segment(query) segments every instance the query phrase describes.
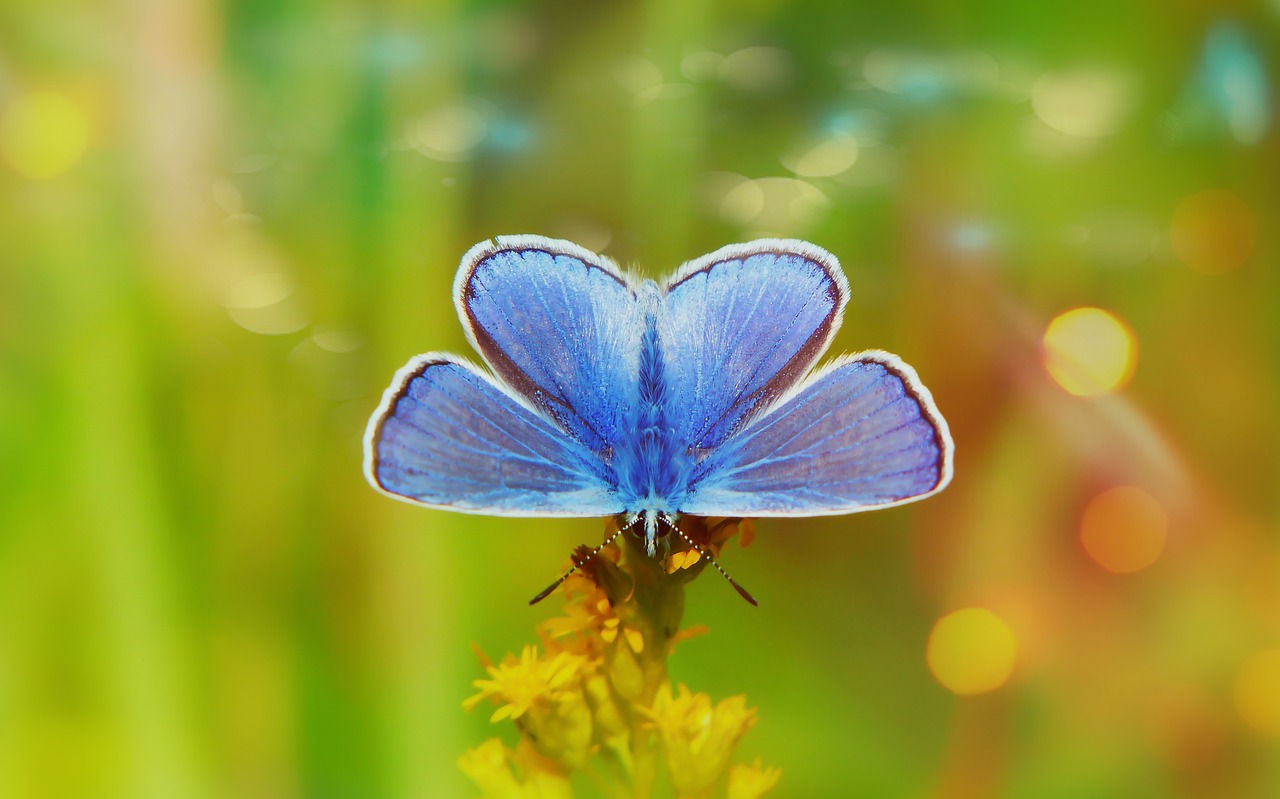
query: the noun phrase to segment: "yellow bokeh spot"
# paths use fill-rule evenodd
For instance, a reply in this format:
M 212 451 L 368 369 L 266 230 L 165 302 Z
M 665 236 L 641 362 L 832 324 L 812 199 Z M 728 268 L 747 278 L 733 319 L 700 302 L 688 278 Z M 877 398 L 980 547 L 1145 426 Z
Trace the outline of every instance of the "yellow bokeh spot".
M 1111 133 L 1117 128 L 1133 94 L 1131 81 L 1125 75 L 1100 69 L 1086 68 L 1066 72 L 1044 75 L 1031 88 L 1031 104 L 1036 115 L 1048 126 L 1067 135 L 1087 138 L 1098 137 Z
M 1257 222 L 1254 212 L 1241 198 L 1229 191 L 1221 189 L 1209 189 L 1186 197 L 1175 207 L 1170 228 L 1170 241 L 1175 255 L 1193 270 L 1206 274 L 1219 274 L 1233 270 L 1243 265 L 1253 253 L 1256 240 Z
M 1082 517 L 1080 532 L 1081 543 L 1088 554 L 1102 567 L 1114 573 L 1132 573 L 1143 569 L 1155 562 L 1164 548 L 1167 536 L 1167 516 L 1161 504 L 1143 489 L 1131 486 L 1120 486 L 1100 493 L 1089 502 Z
M 1067 311 L 1054 318 L 1044 334 L 1043 345 L 1044 364 L 1049 374 L 1063 389 L 1076 396 L 1098 396 L 1121 388 L 1131 376 L 1135 365 L 1136 341 L 1128 327 L 1114 315 L 1102 309 L 1085 307 Z
M 848 135 L 838 135 L 809 144 L 795 151 L 781 155 L 780 159 L 785 166 L 797 175 L 803 177 L 828 177 L 840 174 L 851 168 L 857 160 L 859 145 L 855 138 Z
M 1251 656 L 1241 666 L 1234 688 L 1234 700 L 1237 712 L 1248 726 L 1260 734 L 1270 737 L 1280 737 L 1280 647 L 1274 647 Z
M 944 687 L 959 695 L 979 694 L 999 688 L 1007 682 L 1016 663 L 1018 643 L 1013 631 L 1004 620 L 991 611 L 981 608 L 966 608 L 946 615 L 935 624 L 927 644 L 926 659 L 931 672 Z
M 0 153 L 18 173 L 28 178 L 40 180 L 54 178 L 71 168 L 85 152 L 89 139 L 88 121 L 79 107 L 63 95 L 45 91 L 36 91 L 19 96 L 9 104 L 0 120 Z

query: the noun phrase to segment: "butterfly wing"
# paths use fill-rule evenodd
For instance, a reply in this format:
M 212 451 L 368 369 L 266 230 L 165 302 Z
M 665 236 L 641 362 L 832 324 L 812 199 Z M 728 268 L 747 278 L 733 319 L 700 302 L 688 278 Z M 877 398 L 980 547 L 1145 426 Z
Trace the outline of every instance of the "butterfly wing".
M 636 293 L 630 281 L 610 262 L 572 243 L 535 236 L 499 237 L 476 246 L 465 256 L 454 287 L 455 303 L 473 344 L 498 375 L 517 392 L 558 422 L 569 434 L 595 452 L 605 452 L 621 439 L 629 408 L 637 394 L 640 347 L 644 321 L 636 306 Z
M 872 352 L 838 360 L 814 373 L 776 406 L 755 419 L 700 464 L 681 512 L 707 516 L 799 516 L 840 514 L 909 502 L 939 492 L 952 477 L 953 444 L 946 424 L 913 369 L 889 353 Z
M 839 325 L 848 295 L 848 283 L 834 256 L 804 241 L 767 239 L 724 248 L 683 266 L 667 283 L 660 334 L 672 392 L 667 416 L 680 438 L 696 449 L 715 448 L 760 410 L 769 405 L 805 375 L 829 343 Z
M 415 358 L 399 372 L 370 421 L 365 438 L 365 473 L 371 484 L 386 494 L 409 502 L 458 511 L 510 516 L 604 516 L 623 510 L 611 490 L 617 482 L 601 459 L 476 367 L 447 354 L 428 354 Z

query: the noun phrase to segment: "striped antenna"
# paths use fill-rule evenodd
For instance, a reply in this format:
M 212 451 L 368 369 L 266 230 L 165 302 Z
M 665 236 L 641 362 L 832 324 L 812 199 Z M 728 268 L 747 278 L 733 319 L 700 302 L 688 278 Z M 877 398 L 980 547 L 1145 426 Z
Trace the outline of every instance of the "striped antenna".
M 598 554 L 602 549 L 610 544 L 624 532 L 634 526 L 640 517 L 639 513 L 593 550 L 580 562 L 575 560 L 572 567 L 550 585 L 529 601 L 530 606 L 534 605 L 546 598 L 568 578 Z
M 731 577 L 727 573 L 705 550 L 691 539 L 686 533 L 676 526 L 673 517 L 659 511 L 659 517 L 673 530 L 677 533 L 694 549 L 703 557 L 707 559 L 715 568 L 744 599 L 754 606 L 758 606 L 757 600 Z

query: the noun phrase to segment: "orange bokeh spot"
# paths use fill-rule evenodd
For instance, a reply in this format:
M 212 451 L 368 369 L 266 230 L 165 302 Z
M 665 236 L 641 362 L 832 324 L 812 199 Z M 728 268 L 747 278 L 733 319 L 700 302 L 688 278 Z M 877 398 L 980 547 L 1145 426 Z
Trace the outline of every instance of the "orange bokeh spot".
M 926 653 L 928 667 L 935 677 L 945 688 L 959 695 L 979 694 L 999 688 L 1008 681 L 1017 660 L 1018 641 L 1009 625 L 992 611 L 977 607 L 958 610 L 939 619 L 929 636 Z
M 1232 192 L 1222 189 L 1209 189 L 1186 197 L 1175 208 L 1171 221 L 1170 238 L 1174 254 L 1189 267 L 1204 274 L 1219 274 L 1240 268 L 1254 251 L 1257 223 L 1255 214 L 1245 202 Z
M 1055 317 L 1046 329 L 1043 340 L 1044 365 L 1050 375 L 1063 389 L 1076 396 L 1100 396 L 1122 387 L 1131 377 L 1136 361 L 1136 341 L 1130 330 L 1118 317 L 1102 309 L 1085 307 L 1069 310 Z
M 1085 508 L 1080 527 L 1080 538 L 1084 548 L 1091 558 L 1106 570 L 1120 574 L 1136 572 L 1146 568 L 1156 561 L 1164 548 L 1167 536 L 1167 516 L 1161 504 L 1144 490 L 1133 486 L 1121 486 L 1104 491 L 1093 498 Z

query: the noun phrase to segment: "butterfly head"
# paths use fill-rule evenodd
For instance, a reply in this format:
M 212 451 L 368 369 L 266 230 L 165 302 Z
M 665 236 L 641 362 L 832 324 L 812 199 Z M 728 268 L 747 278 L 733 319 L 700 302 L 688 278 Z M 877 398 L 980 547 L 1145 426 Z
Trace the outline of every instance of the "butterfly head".
M 643 537 L 646 554 L 651 558 L 656 556 L 660 536 L 665 542 L 665 532 L 660 535 L 658 524 L 660 520 L 670 523 L 674 515 L 668 513 L 665 507 L 659 507 L 659 502 L 651 501 L 643 508 L 628 515 L 622 522 L 622 528 L 632 530 L 636 534 Z

